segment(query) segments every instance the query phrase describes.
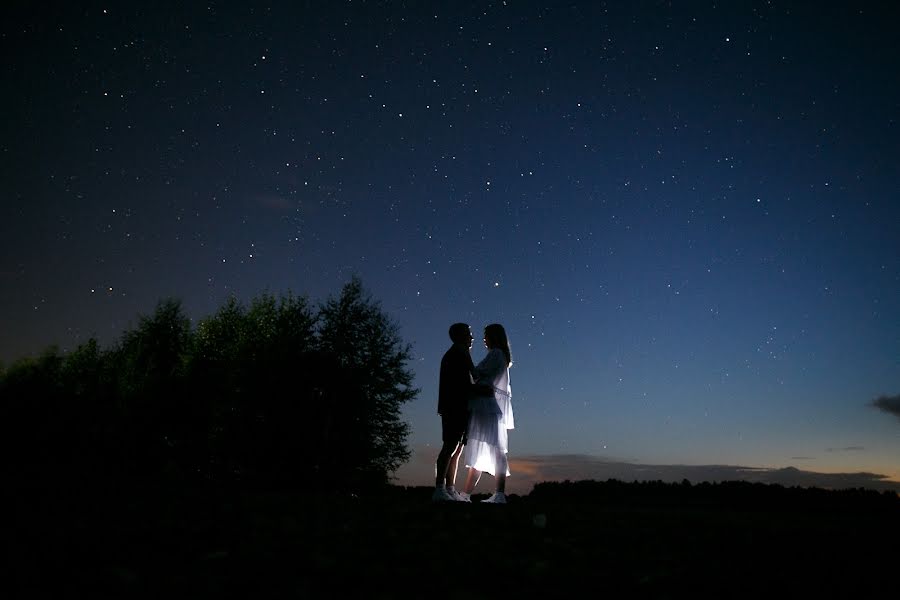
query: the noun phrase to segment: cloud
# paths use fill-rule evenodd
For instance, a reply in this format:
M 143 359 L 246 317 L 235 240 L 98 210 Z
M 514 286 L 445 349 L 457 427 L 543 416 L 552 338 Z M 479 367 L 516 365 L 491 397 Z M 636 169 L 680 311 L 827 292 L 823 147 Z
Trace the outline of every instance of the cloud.
M 846 446 L 848 447 L 836 448 L 826 448 L 826 452 L 846 452 L 863 451 L 865 448 L 861 446 Z
M 872 401 L 870 404 L 881 411 L 891 414 L 900 419 L 900 394 L 892 396 L 880 396 Z
M 287 199 L 281 196 L 274 194 L 260 194 L 255 197 L 255 202 L 262 207 L 278 212 L 288 212 L 292 207 L 292 203 Z

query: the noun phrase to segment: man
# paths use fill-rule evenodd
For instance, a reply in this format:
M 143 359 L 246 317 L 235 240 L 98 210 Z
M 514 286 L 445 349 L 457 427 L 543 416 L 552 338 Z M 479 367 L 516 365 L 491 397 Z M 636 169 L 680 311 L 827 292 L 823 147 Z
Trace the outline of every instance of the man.
M 464 323 L 454 323 L 449 329 L 449 336 L 453 344 L 445 353 L 441 361 L 438 398 L 438 412 L 442 421 L 442 447 L 436 461 L 435 474 L 435 490 L 432 497 L 432 501 L 471 501 L 456 492 L 455 483 L 459 459 L 466 442 L 466 432 L 468 421 L 468 402 L 473 392 L 473 376 L 474 366 L 470 353 L 474 337 L 468 324 Z

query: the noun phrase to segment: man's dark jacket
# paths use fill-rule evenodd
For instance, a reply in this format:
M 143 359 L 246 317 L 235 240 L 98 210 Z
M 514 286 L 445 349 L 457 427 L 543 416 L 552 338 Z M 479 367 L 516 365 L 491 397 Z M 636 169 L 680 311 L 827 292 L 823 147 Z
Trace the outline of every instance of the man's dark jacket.
M 474 365 L 471 356 L 463 345 L 453 344 L 445 353 L 441 361 L 439 380 L 438 414 L 447 415 L 457 411 L 462 412 L 468 410 L 468 400 L 472 396 L 474 387 L 471 374 L 474 370 Z

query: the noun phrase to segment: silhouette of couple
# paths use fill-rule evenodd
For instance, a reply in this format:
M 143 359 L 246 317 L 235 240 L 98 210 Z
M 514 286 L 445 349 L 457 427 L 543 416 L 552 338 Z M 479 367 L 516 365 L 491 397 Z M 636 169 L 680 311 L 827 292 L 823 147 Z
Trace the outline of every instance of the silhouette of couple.
M 488 352 L 478 365 L 474 365 L 470 353 L 474 337 L 468 324 L 456 323 L 449 328 L 449 336 L 453 343 L 442 358 L 439 378 L 438 411 L 442 421 L 442 447 L 436 462 L 435 490 L 432 497 L 433 501 L 453 501 L 470 502 L 472 493 L 484 471 L 494 475 L 496 482 L 495 494 L 481 502 L 506 504 L 505 484 L 508 474 L 508 430 L 514 428 L 509 372 L 512 361 L 509 343 L 505 329 L 499 324 L 488 325 L 484 330 L 484 343 Z M 463 493 L 454 489 L 459 460 L 464 451 L 468 470 Z

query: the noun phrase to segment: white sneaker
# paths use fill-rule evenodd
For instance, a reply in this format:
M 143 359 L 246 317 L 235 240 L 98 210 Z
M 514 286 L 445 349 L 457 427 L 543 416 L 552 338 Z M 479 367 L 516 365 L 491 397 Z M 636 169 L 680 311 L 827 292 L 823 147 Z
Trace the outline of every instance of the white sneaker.
M 456 501 L 461 502 L 471 502 L 470 494 L 464 492 L 460 492 L 454 489 L 451 493 Z
M 434 502 L 455 501 L 455 498 L 444 488 L 435 488 L 432 497 L 432 501 Z
M 506 504 L 506 495 L 502 492 L 497 492 L 487 499 L 481 501 L 484 503 Z

